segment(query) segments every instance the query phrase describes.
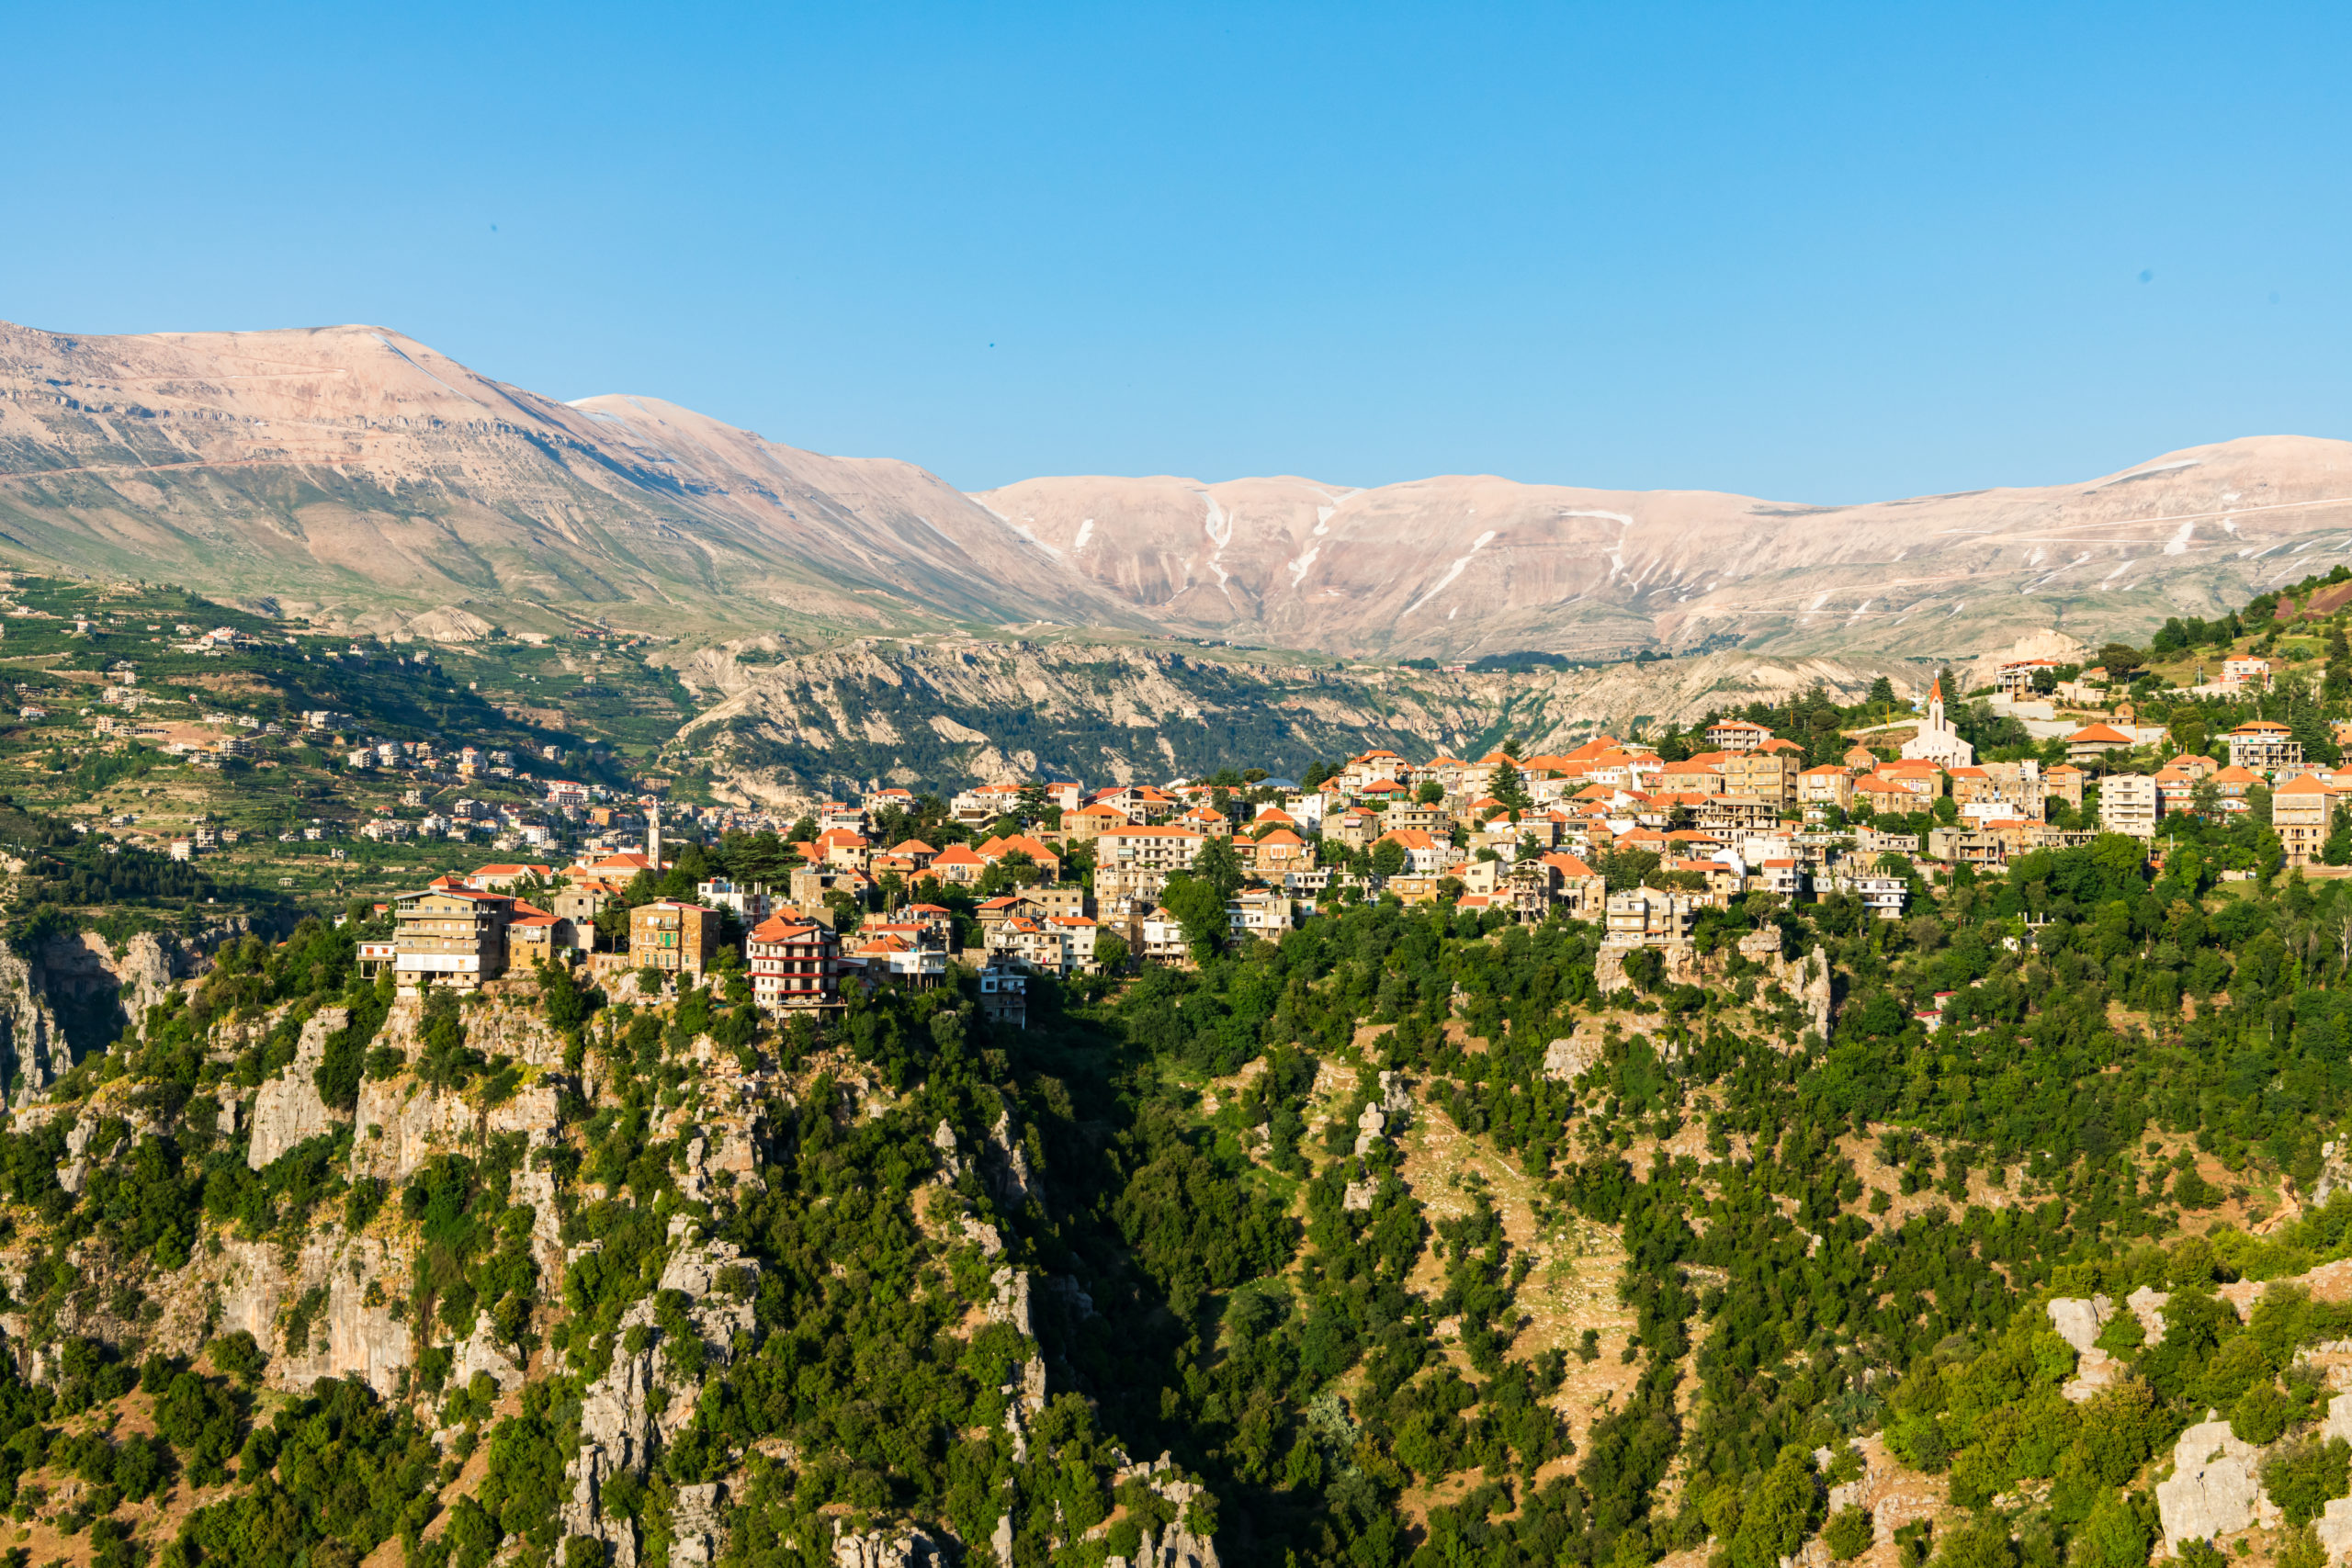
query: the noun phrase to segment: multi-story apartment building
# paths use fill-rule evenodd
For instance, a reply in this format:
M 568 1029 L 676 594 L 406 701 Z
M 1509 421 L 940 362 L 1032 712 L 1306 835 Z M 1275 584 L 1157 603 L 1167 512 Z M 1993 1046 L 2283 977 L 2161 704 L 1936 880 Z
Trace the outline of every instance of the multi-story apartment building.
M 1606 896 L 1603 942 L 1616 947 L 1663 946 L 1688 941 L 1702 901 L 1700 896 L 1643 886 Z
M 1854 776 L 1848 769 L 1832 763 L 1802 771 L 1798 776 L 1798 799 L 1800 805 L 1809 809 L 1834 807 L 1849 811 L 1853 804 Z
M 1206 839 L 1202 834 L 1180 827 L 1125 827 L 1101 832 L 1096 839 L 1098 865 L 1170 871 L 1188 868 Z
M 2330 831 L 2339 790 L 2315 774 L 2305 773 L 2280 786 L 2271 796 L 2271 826 L 2279 840 L 2288 865 L 2305 865 L 2317 863 Z
M 1773 739 L 1752 750 L 1733 752 L 1724 766 L 1724 793 L 1758 797 L 1780 805 L 1794 805 L 1798 798 L 1797 782 L 1804 761 L 1802 751 L 1792 743 Z
M 721 921 L 718 910 L 670 899 L 660 899 L 630 910 L 630 966 L 700 977 L 717 959 Z
M 745 953 L 755 1004 L 770 1011 L 832 1007 L 839 1003 L 840 945 L 832 931 L 814 921 L 789 921 L 779 916 L 772 917 L 746 935 Z
M 2300 766 L 2304 760 L 2302 745 L 2284 724 L 2258 719 L 2234 728 L 2227 737 L 2231 765 L 2267 774 L 2282 767 Z
M 2156 779 L 2150 775 L 2117 773 L 2107 776 L 2099 787 L 2099 819 L 2102 831 L 2153 840 L 2160 818 L 2161 792 Z
M 1747 794 L 1727 794 L 1706 798 L 1698 808 L 1698 822 L 1702 829 L 1718 832 L 1763 831 L 1770 829 L 1778 821 L 1781 804 L 1778 798 L 1767 798 Z
M 393 966 L 401 995 L 415 995 L 425 986 L 438 984 L 469 989 L 504 972 L 506 964 L 506 925 L 513 914 L 512 897 L 453 884 L 397 896 L 395 902 L 396 936 Z
M 1756 750 L 1773 738 L 1770 729 L 1764 726 L 1742 720 L 1724 720 L 1712 726 L 1705 731 L 1709 746 L 1726 751 L 1747 751 Z

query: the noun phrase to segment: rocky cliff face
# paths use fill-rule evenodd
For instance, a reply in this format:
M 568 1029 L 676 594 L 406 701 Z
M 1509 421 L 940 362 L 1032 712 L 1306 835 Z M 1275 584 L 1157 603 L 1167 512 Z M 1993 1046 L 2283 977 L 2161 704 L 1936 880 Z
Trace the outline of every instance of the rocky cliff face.
M 565 1534 L 606 1541 L 616 1568 L 636 1568 L 639 1543 L 629 1519 L 606 1514 L 601 1504 L 603 1488 L 618 1472 L 643 1477 L 656 1438 L 667 1442 L 693 1417 L 702 1381 L 699 1372 L 684 1371 L 676 1342 L 657 1343 L 657 1308 L 650 1297 L 634 1304 L 621 1319 L 622 1342 L 608 1370 L 583 1391 L 581 1421 L 582 1442 L 565 1472 L 571 1490 L 563 1513 Z M 696 1366 L 724 1367 L 736 1355 L 755 1348 L 752 1298 L 758 1288 L 759 1266 L 728 1243 L 705 1240 L 691 1220 L 681 1214 L 671 1221 L 672 1252 L 657 1290 L 682 1295 L 688 1329 L 700 1342 Z M 706 1506 L 689 1534 L 700 1540 L 701 1561 L 707 1561 L 720 1526 Z M 633 1332 L 647 1337 L 646 1348 L 628 1349 Z
M 247 932 L 243 919 L 206 931 L 191 940 L 149 931 L 133 934 L 119 948 L 96 932 L 52 938 L 26 954 L 0 945 L 0 1102 L 13 1107 L 40 1103 L 52 1084 L 84 1055 L 112 1041 L 122 1027 L 141 1018 L 178 982 L 208 971 L 213 949 Z
M 748 797 L 784 800 L 802 787 L 850 777 L 927 786 L 958 775 L 987 781 L 1050 770 L 1121 782 L 1255 766 L 1295 776 L 1310 763 L 1382 746 L 1419 756 L 1445 749 L 1476 754 L 1512 732 L 1533 752 L 1573 745 L 1605 728 L 1689 721 L 1715 707 L 1783 700 L 1820 685 L 1839 701 L 1859 701 L 1877 674 L 1889 672 L 1903 690 L 1928 677 L 1901 661 L 1776 660 L 1727 653 L 1665 663 L 1516 676 L 1354 670 L 1080 643 L 875 643 L 820 654 L 786 654 L 758 643 L 706 649 L 681 661 L 680 679 L 713 705 L 683 729 L 679 756 L 714 764 Z
M 296 1145 L 327 1133 L 345 1117 L 331 1111 L 321 1098 L 315 1077 L 324 1059 L 327 1035 L 345 1029 L 351 1020 L 348 1009 L 326 1006 L 302 1024 L 293 1062 L 262 1084 L 253 1101 L 248 1162 L 251 1169 L 261 1170 Z
M 1702 955 L 1692 943 L 1679 943 L 1662 949 L 1665 981 L 1679 985 L 1713 986 L 1723 982 L 1735 954 L 1755 966 L 1754 982 L 1761 993 L 1777 993 L 1797 1008 L 1810 1029 L 1826 1041 L 1830 1037 L 1834 1000 L 1834 981 L 1826 953 L 1817 944 L 1809 954 L 1782 957 L 1779 927 L 1770 927 L 1743 938 L 1736 947 Z M 1595 958 L 1595 979 L 1603 995 L 1631 988 L 1623 965 L 1633 949 L 1604 944 Z

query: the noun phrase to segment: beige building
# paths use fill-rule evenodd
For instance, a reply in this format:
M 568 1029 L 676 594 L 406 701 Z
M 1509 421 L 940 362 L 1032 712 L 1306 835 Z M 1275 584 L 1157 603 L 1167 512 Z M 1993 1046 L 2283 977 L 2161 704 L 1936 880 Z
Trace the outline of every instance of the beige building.
M 2070 809 L 2079 810 L 2083 804 L 2085 785 L 2088 776 L 2084 770 L 2070 763 L 2061 763 L 2051 768 L 2042 774 L 2042 791 L 2046 815 L 2049 803 L 2054 801 L 2062 803 Z
M 1798 782 L 1803 765 L 1803 752 L 1786 742 L 1772 742 L 1756 750 L 1733 754 L 1724 765 L 1724 793 L 1757 797 L 1780 805 L 1795 805 L 1798 799 Z
M 398 896 L 395 901 L 394 971 L 401 994 L 414 995 L 424 986 L 437 984 L 469 989 L 504 972 L 506 964 L 505 929 L 514 910 L 512 897 L 451 885 Z
M 1770 728 L 1747 721 L 1733 719 L 1722 721 L 1709 727 L 1705 733 L 1709 745 L 1724 751 L 1744 751 L 1755 750 L 1772 738 Z
M 2314 774 L 2303 774 L 2280 786 L 2271 796 L 2271 826 L 2280 841 L 2288 865 L 2305 865 L 2318 863 L 2330 829 L 2338 791 Z
M 1604 942 L 1618 947 L 1659 946 L 1688 941 L 1702 901 L 1700 896 L 1644 886 L 1608 895 L 1605 903 Z
M 715 961 L 718 946 L 721 918 L 718 910 L 663 898 L 630 910 L 629 966 L 700 976 Z
M 1204 834 L 1177 827 L 1130 827 L 1102 830 L 1096 839 L 1098 866 L 1170 871 L 1188 868 L 1205 840 Z
M 1808 807 L 1836 807 L 1850 810 L 1853 802 L 1854 776 L 1847 768 L 1835 765 L 1824 765 L 1803 771 L 1798 776 L 1798 797 L 1800 805 Z
M 2303 761 L 2303 748 L 2284 724 L 2259 720 L 2237 726 L 2227 736 L 2231 765 L 2267 774 L 2280 768 L 2301 766 Z

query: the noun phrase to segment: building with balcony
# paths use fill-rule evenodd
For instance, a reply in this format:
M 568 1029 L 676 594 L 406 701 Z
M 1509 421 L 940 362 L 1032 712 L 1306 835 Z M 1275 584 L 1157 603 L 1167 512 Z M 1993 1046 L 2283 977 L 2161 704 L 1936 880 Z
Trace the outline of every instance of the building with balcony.
M 755 1004 L 771 1012 L 829 1008 L 839 1004 L 840 945 L 832 931 L 814 921 L 791 921 L 774 916 L 747 934 L 744 951 Z
M 2153 840 L 2161 818 L 2162 789 L 2157 779 L 2150 775 L 2116 773 L 2107 776 L 2099 786 L 2099 819 L 2101 831 Z
M 2318 864 L 2331 829 L 2340 790 L 2316 774 L 2305 773 L 2278 787 L 2271 796 L 2271 827 L 2280 841 L 2287 865 Z
M 2300 767 L 2304 760 L 2302 745 L 2284 724 L 2258 719 L 2234 728 L 2227 737 L 2231 765 L 2267 774 L 2283 767 Z
M 507 963 L 505 930 L 515 902 L 510 897 L 449 884 L 398 896 L 394 901 L 396 929 L 393 967 L 400 994 L 414 996 L 432 984 L 469 990 L 503 973 Z
M 700 977 L 717 959 L 721 922 L 718 910 L 670 899 L 659 899 L 629 911 L 629 966 Z

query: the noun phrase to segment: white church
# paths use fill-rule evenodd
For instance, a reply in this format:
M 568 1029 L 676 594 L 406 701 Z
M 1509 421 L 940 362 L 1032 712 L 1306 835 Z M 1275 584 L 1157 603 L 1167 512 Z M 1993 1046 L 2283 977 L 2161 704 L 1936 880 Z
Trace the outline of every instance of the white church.
M 1914 737 L 1901 747 L 1900 755 L 1905 760 L 1926 760 L 1947 769 L 1973 765 L 1973 745 L 1961 739 L 1956 728 L 1946 716 L 1939 676 L 1931 685 L 1926 716 Z

